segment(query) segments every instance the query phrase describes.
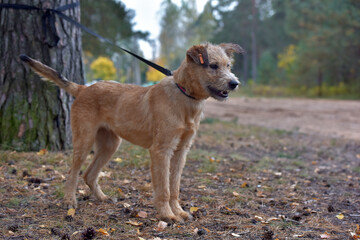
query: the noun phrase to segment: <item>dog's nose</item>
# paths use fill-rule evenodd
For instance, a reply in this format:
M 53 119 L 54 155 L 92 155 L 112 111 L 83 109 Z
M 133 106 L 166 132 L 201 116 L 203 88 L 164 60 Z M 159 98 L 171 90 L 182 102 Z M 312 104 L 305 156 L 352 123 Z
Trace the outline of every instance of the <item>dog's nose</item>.
M 229 82 L 229 86 L 231 89 L 235 89 L 238 85 L 240 83 L 236 82 L 238 81 L 232 80 Z

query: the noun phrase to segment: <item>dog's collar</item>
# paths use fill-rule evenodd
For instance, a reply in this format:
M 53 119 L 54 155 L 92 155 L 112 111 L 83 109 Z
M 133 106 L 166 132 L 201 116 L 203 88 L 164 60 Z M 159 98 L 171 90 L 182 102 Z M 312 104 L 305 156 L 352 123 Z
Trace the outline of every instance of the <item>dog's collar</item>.
M 186 93 L 186 89 L 180 85 L 176 83 L 175 83 L 179 90 L 186 96 L 192 99 L 196 100 L 196 98 Z

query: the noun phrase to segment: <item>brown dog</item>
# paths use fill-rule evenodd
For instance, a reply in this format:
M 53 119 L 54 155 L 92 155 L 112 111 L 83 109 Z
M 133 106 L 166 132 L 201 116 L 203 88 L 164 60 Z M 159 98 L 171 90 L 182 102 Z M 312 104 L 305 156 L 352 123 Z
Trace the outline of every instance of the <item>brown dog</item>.
M 54 82 L 76 98 L 71 109 L 71 122 L 73 137 L 73 160 L 70 172 L 65 187 L 65 202 L 71 206 L 76 206 L 76 192 L 80 168 L 94 144 L 95 156 L 84 175 L 84 180 L 98 200 L 104 200 L 108 199 L 98 184 L 98 176 L 101 169 L 109 160 L 120 144 L 122 138 L 132 143 L 149 149 L 151 158 L 151 165 L 152 183 L 154 191 L 154 204 L 159 214 L 159 218 L 166 221 L 182 221 L 187 219 L 191 216 L 181 208 L 179 201 L 179 192 L 181 175 L 186 160 L 186 156 L 199 125 L 205 100 L 210 97 L 220 100 L 228 99 L 228 92 L 237 88 L 239 82 L 231 70 L 232 57 L 234 52 L 239 53 L 244 51 L 239 45 L 228 43 L 218 45 L 206 44 L 191 47 L 186 54 L 186 58 L 178 69 L 174 71 L 173 76 L 167 77 L 154 86 L 146 87 L 108 82 L 100 82 L 87 87 L 69 81 L 54 70 L 24 55 L 19 57 L 25 62 L 38 74 L 44 78 Z

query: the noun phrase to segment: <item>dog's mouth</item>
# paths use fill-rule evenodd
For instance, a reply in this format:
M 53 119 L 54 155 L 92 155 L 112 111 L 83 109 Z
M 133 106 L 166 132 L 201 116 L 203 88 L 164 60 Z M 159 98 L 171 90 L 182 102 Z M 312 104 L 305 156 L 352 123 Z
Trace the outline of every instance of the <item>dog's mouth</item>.
M 208 88 L 212 96 L 216 98 L 219 97 L 222 99 L 224 99 L 228 98 L 229 91 L 225 90 L 219 90 L 214 88 L 210 86 L 208 86 Z

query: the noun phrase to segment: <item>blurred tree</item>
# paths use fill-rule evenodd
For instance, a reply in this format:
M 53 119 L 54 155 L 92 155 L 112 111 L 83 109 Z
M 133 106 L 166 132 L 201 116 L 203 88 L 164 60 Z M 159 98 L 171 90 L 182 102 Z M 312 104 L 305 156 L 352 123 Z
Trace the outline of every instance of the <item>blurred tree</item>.
M 105 0 L 101 1 L 93 0 L 81 0 L 82 8 L 81 20 L 84 25 L 92 29 L 97 33 L 104 37 L 109 39 L 113 42 L 136 53 L 141 55 L 138 42 L 139 39 L 148 40 L 149 32 L 133 31 L 133 19 L 135 15 L 133 10 L 126 9 L 126 7 L 121 1 L 115 0 Z M 95 37 L 87 35 L 86 37 L 83 37 L 83 47 L 85 54 L 84 56 L 86 64 L 87 77 L 91 77 L 90 63 L 96 58 L 100 56 L 106 56 L 112 59 L 116 67 L 117 71 L 118 81 L 136 83 L 141 82 L 141 70 L 144 76 L 147 68 L 139 64 L 138 60 L 116 48 L 106 43 L 101 42 Z
M 231 42 L 236 43 L 240 45 L 245 49 L 247 53 L 242 56 L 235 55 L 235 60 L 236 64 L 234 64 L 233 69 L 236 75 L 241 76 L 241 81 L 247 82 L 248 76 L 248 71 L 251 66 L 248 56 L 252 56 L 251 40 L 252 24 L 252 8 L 251 1 L 238 0 L 219 0 L 217 4 L 213 7 L 218 17 L 219 24 L 219 28 L 213 39 L 213 41 L 217 43 L 224 42 Z M 255 15 L 259 17 L 259 14 Z
M 93 71 L 93 75 L 95 79 L 106 80 L 114 80 L 116 77 L 116 69 L 113 62 L 108 58 L 106 57 L 98 57 L 90 66 L 91 70 Z
M 192 38 L 193 38 L 191 43 L 192 45 L 210 41 L 214 35 L 218 26 L 218 23 L 214 15 L 214 10 L 211 4 L 211 1 L 208 1 L 205 5 L 203 11 L 197 18 L 190 27 L 194 29 Z
M 271 51 L 269 49 L 268 51 L 264 51 L 260 58 L 259 63 L 258 74 L 259 72 L 258 79 L 258 83 L 263 84 L 268 84 L 270 83 L 275 84 L 273 83 L 278 84 L 279 82 L 279 78 L 277 75 L 277 63 L 276 65 L 277 60 L 273 55 Z
M 209 41 L 214 33 L 217 23 L 213 13 L 211 3 L 210 1 L 206 4 L 202 13 L 198 14 L 196 7 L 196 0 L 182 1 L 180 6 L 178 6 L 170 0 L 163 0 L 161 7 L 161 13 L 162 17 L 160 22 L 161 30 L 159 40 L 161 44 L 160 52 L 160 56 L 171 69 L 176 69 L 184 59 L 186 50 L 191 46 L 203 42 Z
M 319 94 L 321 94 L 321 86 L 325 83 L 329 85 L 338 85 L 342 82 L 347 86 L 354 89 L 359 93 L 360 91 L 360 66 L 360 10 L 358 1 L 348 0 L 338 1 L 334 0 L 324 1 L 317 0 L 311 1 L 305 1 L 295 0 L 286 2 L 287 15 L 286 24 L 287 30 L 292 37 L 298 41 L 298 56 L 296 77 L 298 82 L 304 83 L 309 87 L 318 85 L 319 89 Z
M 259 58 L 263 65 L 265 59 L 261 59 L 262 54 L 266 51 L 266 62 L 275 61 L 270 65 L 275 66 L 277 54 L 290 44 L 290 39 L 284 27 L 285 13 L 284 1 L 278 0 L 259 0 L 255 1 L 243 0 L 219 0 L 214 9 L 218 18 L 219 24 L 219 28 L 213 39 L 216 43 L 223 42 L 234 42 L 239 44 L 246 50 L 247 54 L 234 56 L 237 64 L 234 65 L 234 72 L 238 75 L 246 82 L 248 78 L 248 72 L 252 72 L 252 78 L 257 78 L 257 72 L 256 67 L 259 63 Z M 263 72 L 259 74 L 260 78 L 265 76 Z M 259 79 L 260 82 L 269 81 L 269 79 L 265 80 Z M 263 67 L 260 71 L 264 71 Z
M 163 74 L 157 70 L 151 67 L 149 67 L 147 72 L 146 73 L 146 77 L 147 81 L 153 82 L 157 82 L 164 78 L 164 74 Z M 160 59 L 155 60 L 155 62 L 161 66 L 165 65 L 164 64 L 164 60 Z
M 46 148 L 53 150 L 58 150 L 70 148 L 71 144 L 70 117 L 69 111 L 73 98 L 57 87 L 44 82 L 28 68 L 21 64 L 19 54 L 26 54 L 45 63 L 58 71 L 72 81 L 83 84 L 84 75 L 81 54 L 82 47 L 80 30 L 69 22 L 55 16 L 56 31 L 59 38 L 59 42 L 54 41 L 54 35 L 45 35 L 42 26 L 42 12 L 0 8 L 0 37 L 1 41 L 0 48 L 0 148 L 24 151 L 35 150 Z M 77 2 L 77 0 L 39 0 L 37 1 L 26 1 L 31 5 L 41 8 L 55 8 Z M 80 18 L 80 7 L 76 7 L 63 13 L 79 22 Z M 14 1 L 5 1 L 1 3 L 14 3 Z M 46 26 L 49 34 L 50 26 Z
M 132 23 L 135 13 L 131 10 L 127 10 L 125 6 L 121 1 L 109 0 L 98 1 L 96 0 L 82 0 L 82 6 L 81 23 L 93 30 L 100 35 L 113 41 L 114 42 L 122 42 L 132 37 L 136 34 L 132 29 L 133 24 Z M 82 39 L 84 51 L 89 51 L 93 56 L 97 57 L 106 54 L 107 56 L 111 56 L 114 49 L 109 45 L 101 42 L 95 37 L 88 35 Z
M 294 45 L 289 45 L 285 50 L 285 52 L 283 53 L 279 53 L 278 58 L 278 67 L 285 70 L 289 75 L 293 73 L 294 69 L 294 65 L 297 57 L 296 54 L 295 49 L 296 51 L 296 46 Z
M 162 17 L 160 23 L 161 30 L 159 38 L 160 44 L 160 57 L 164 60 L 166 65 L 171 69 L 175 69 L 178 65 L 180 60 L 178 54 L 183 45 L 182 44 L 182 39 L 183 37 L 180 28 L 180 24 L 181 15 L 180 8 L 170 0 L 164 0 L 161 5 L 161 11 Z

